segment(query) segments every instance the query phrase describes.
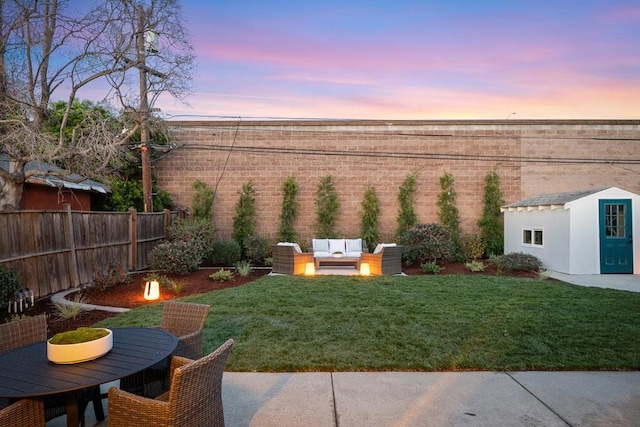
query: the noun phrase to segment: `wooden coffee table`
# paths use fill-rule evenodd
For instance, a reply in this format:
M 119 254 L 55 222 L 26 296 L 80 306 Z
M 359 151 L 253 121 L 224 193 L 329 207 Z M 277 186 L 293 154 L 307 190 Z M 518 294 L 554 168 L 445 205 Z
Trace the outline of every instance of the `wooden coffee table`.
M 357 271 L 360 267 L 360 258 L 356 257 L 314 257 L 315 263 L 315 268 L 319 269 L 322 263 L 326 263 L 326 264 L 330 263 L 333 265 L 353 265 Z

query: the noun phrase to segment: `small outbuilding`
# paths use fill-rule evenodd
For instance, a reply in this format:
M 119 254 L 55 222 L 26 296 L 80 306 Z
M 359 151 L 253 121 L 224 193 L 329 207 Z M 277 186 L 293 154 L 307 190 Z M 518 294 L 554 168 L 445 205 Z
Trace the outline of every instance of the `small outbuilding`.
M 633 216 L 634 212 L 640 212 L 640 196 L 636 194 L 614 187 L 536 196 L 503 206 L 501 210 L 504 214 L 504 239 L 505 253 L 521 252 L 533 255 L 541 260 L 545 269 L 571 274 L 640 274 L 640 239 L 633 240 L 633 229 L 640 230 L 640 215 Z

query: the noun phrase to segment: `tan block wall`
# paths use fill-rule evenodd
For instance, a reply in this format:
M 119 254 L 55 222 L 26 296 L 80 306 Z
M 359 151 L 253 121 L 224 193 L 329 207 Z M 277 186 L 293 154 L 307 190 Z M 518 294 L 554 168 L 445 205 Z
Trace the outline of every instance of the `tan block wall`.
M 636 193 L 640 193 L 640 183 L 637 178 L 640 170 L 640 121 L 488 121 L 322 122 L 310 121 L 288 122 L 248 122 L 212 121 L 208 122 L 173 122 L 173 138 L 176 149 L 152 166 L 160 187 L 168 191 L 179 205 L 190 208 L 194 194 L 192 184 L 199 179 L 217 191 L 214 206 L 214 220 L 221 238 L 230 238 L 238 193 L 243 184 L 252 179 L 256 191 L 257 231 L 276 240 L 282 201 L 282 183 L 289 176 L 294 175 L 299 185 L 296 230 L 302 241 L 312 237 L 315 229 L 315 193 L 321 177 L 332 175 L 340 203 L 340 214 L 336 228 L 342 236 L 351 237 L 360 235 L 361 202 L 367 186 L 373 184 L 381 203 L 379 223 L 383 240 L 392 240 L 397 224 L 397 195 L 399 187 L 410 172 L 417 172 L 419 176 L 415 207 L 419 222 L 438 222 L 437 196 L 440 191 L 439 179 L 446 172 L 453 175 L 463 230 L 474 233 L 483 207 L 484 178 L 494 167 L 500 176 L 502 193 L 506 203 L 541 194 L 589 188 L 616 186 Z M 630 159 L 636 159 L 636 163 L 620 164 Z

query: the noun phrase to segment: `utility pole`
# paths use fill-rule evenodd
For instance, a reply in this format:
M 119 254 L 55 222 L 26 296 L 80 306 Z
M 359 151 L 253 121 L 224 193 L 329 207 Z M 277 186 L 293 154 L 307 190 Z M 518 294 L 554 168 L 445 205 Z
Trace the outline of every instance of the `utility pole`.
M 147 87 L 146 46 L 145 43 L 145 14 L 143 5 L 139 5 L 138 28 L 136 43 L 137 47 L 137 61 L 139 70 L 140 92 L 140 100 L 139 111 L 141 122 L 141 153 L 142 173 L 144 212 L 153 212 L 152 188 L 151 179 L 151 165 L 149 147 L 149 130 L 148 123 L 149 113 Z

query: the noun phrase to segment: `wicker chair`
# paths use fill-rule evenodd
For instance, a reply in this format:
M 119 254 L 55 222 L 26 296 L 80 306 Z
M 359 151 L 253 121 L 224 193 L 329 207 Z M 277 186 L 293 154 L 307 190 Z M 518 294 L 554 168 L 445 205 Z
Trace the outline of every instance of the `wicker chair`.
M 202 333 L 207 315 L 210 309 L 210 305 L 173 301 L 164 302 L 163 313 L 160 328 L 177 336 L 179 340 L 178 346 L 172 355 L 193 359 L 198 359 L 202 357 Z
M 224 417 L 222 399 L 222 378 L 227 359 L 234 342 L 230 339 L 212 353 L 195 361 L 180 357 L 173 357 L 171 363 L 171 382 L 169 391 L 155 399 L 144 398 L 113 387 L 109 388 L 108 399 L 109 426 L 117 427 L 174 426 L 187 427 L 194 426 L 224 426 Z
M 0 410 L 0 427 L 38 427 L 45 426 L 45 420 L 44 405 L 42 401 L 33 399 L 22 399 Z
M 272 248 L 273 257 L 272 272 L 274 273 L 292 275 L 303 275 L 305 272 L 306 263 L 313 263 L 314 261 L 312 253 L 304 253 L 300 252 L 292 245 L 274 245 Z
M 172 355 L 196 360 L 202 357 L 202 333 L 207 315 L 210 309 L 209 305 L 176 301 L 171 300 L 164 303 L 163 312 L 160 328 L 177 336 L 179 340 L 177 348 Z M 165 392 L 168 386 L 168 361 L 163 361 L 139 373 L 123 378 L 120 385 L 121 389 L 137 394 L 153 398 Z
M 47 324 L 45 315 L 38 315 L 3 324 L 0 324 L 0 354 L 10 351 L 14 349 L 27 346 L 47 339 Z M 96 418 L 100 420 L 104 419 L 104 413 L 100 399 L 99 386 L 91 389 L 84 391 L 80 399 L 80 404 L 79 413 L 83 416 L 89 401 L 93 401 Z M 46 397 L 44 402 L 45 412 L 45 419 L 50 420 L 59 416 L 66 414 L 66 400 L 60 396 Z M 0 408 L 5 408 L 9 403 L 8 399 L 0 398 Z
M 361 258 L 361 263 L 368 263 L 370 267 L 370 273 L 373 275 L 385 275 L 402 274 L 402 256 L 403 246 L 388 246 L 382 248 L 379 252 L 369 253 L 362 253 Z

